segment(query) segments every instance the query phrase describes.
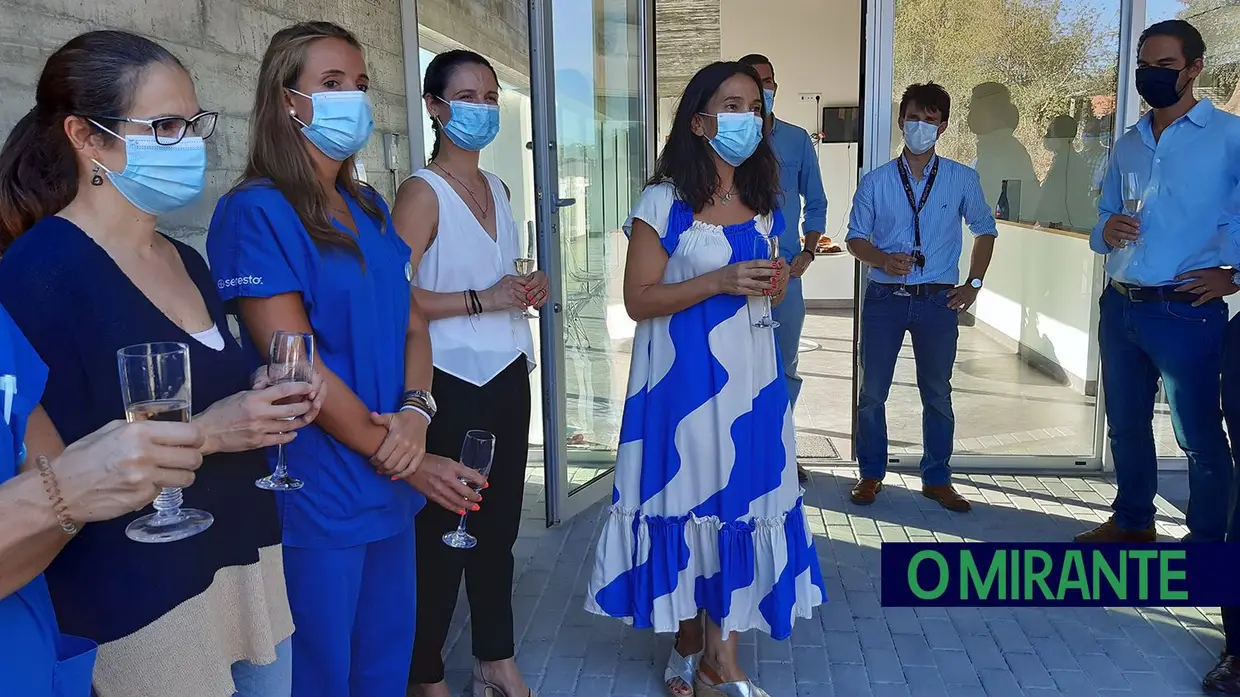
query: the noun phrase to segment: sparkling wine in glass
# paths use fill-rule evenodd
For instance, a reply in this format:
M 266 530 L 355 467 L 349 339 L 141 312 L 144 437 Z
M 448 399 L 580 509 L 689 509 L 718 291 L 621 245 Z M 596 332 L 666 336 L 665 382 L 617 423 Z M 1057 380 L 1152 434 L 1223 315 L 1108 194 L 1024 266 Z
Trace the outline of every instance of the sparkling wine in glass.
M 267 369 L 270 384 L 277 384 L 295 382 L 312 383 L 314 370 L 314 339 L 312 334 L 280 330 L 273 333 L 270 345 Z M 277 449 L 277 464 L 272 474 L 255 482 L 258 488 L 273 491 L 295 491 L 303 488 L 304 482 L 288 475 L 283 444 L 278 444 Z M 307 396 L 297 396 L 279 400 L 277 404 L 290 403 L 306 400 Z
M 1139 173 L 1130 171 L 1122 173 L 1123 181 L 1123 204 L 1125 214 L 1139 220 L 1144 205 L 1145 193 Z M 1140 245 L 1140 237 L 1124 245 Z
M 127 422 L 156 421 L 189 423 L 192 409 L 189 347 L 184 343 L 159 342 L 125 347 L 117 352 L 119 376 Z M 209 528 L 213 522 L 213 515 L 200 510 L 182 507 L 183 498 L 181 488 L 164 488 L 153 503 L 155 512 L 132 521 L 126 528 L 126 534 L 131 540 L 147 543 L 173 542 L 193 536 Z
M 517 275 L 523 277 L 533 273 L 536 269 L 536 260 L 528 257 L 523 257 L 514 259 L 514 266 Z M 522 319 L 530 319 L 535 318 L 538 316 L 530 313 L 528 309 L 524 309 L 519 316 Z
M 772 236 L 759 234 L 755 239 L 755 259 L 775 261 L 779 259 L 779 238 Z M 753 323 L 753 327 L 774 329 L 780 326 L 772 317 L 772 305 L 770 296 L 763 296 L 763 316 Z
M 907 289 L 906 284 L 907 275 L 900 277 L 900 283 L 898 287 L 893 293 L 894 296 L 903 297 L 910 297 L 910 294 Z M 904 244 L 900 246 L 899 253 L 908 256 L 913 256 L 915 250 L 913 246 L 908 244 Z
M 485 477 L 489 474 L 492 465 L 495 441 L 494 435 L 488 432 L 479 430 L 471 430 L 466 433 L 462 447 L 460 460 L 462 464 L 478 472 Z M 471 549 L 477 545 L 477 539 L 466 532 L 466 523 L 467 511 L 461 515 L 457 529 L 446 533 L 442 538 L 445 544 L 456 549 Z

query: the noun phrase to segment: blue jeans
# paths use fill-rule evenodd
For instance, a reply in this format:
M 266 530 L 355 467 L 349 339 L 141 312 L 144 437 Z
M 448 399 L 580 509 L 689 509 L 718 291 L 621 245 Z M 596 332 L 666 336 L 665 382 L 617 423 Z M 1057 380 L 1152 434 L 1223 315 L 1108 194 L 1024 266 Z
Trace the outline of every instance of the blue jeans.
M 1144 530 L 1154 525 L 1157 488 L 1157 457 L 1152 424 L 1157 385 L 1160 376 L 1171 408 L 1173 429 L 1179 445 L 1188 458 L 1190 492 L 1187 525 L 1195 542 L 1216 542 L 1224 540 L 1231 496 L 1233 465 L 1223 428 L 1219 394 L 1223 344 L 1227 323 L 1225 303 L 1219 301 L 1196 307 L 1180 302 L 1133 302 L 1109 286 L 1101 295 L 1099 338 L 1109 439 L 1115 463 L 1117 494 L 1112 506 L 1114 523 L 1125 530 Z
M 958 334 L 958 313 L 948 307 L 947 290 L 928 297 L 901 297 L 893 294 L 897 287 L 871 282 L 867 284 L 862 312 L 860 333 L 861 385 L 858 403 L 856 445 L 861 478 L 883 480 L 887 469 L 888 449 L 885 408 L 897 360 L 906 332 L 911 335 L 915 361 L 917 382 L 922 404 L 924 453 L 920 465 L 923 486 L 949 485 L 951 476 L 949 461 L 953 452 L 954 424 L 950 384 L 957 348 Z
M 232 666 L 232 675 L 236 690 L 233 697 L 290 697 L 292 689 L 292 652 L 291 639 L 286 639 L 275 647 L 276 659 L 272 664 L 258 665 L 248 661 L 239 661 Z
M 1232 440 L 1232 455 L 1235 468 L 1240 471 L 1240 314 L 1229 321 L 1225 340 L 1222 376 L 1222 406 L 1229 434 Z M 1222 608 L 1222 620 L 1227 654 L 1240 656 L 1240 606 Z M 1240 543 L 1240 477 L 1234 477 L 1236 486 L 1233 495 L 1230 526 L 1227 541 L 1231 543 Z
M 779 350 L 791 405 L 794 410 L 802 385 L 802 380 L 798 373 L 798 349 L 806 315 L 801 278 L 790 279 L 784 300 L 773 309 L 772 317 L 781 325 L 774 330 L 776 342 Z

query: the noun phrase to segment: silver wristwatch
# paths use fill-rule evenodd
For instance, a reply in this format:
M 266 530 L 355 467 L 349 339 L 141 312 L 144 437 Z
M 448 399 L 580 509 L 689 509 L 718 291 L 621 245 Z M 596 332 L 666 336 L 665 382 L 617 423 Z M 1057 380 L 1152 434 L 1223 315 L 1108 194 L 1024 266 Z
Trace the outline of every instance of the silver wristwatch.
M 1240 270 L 1235 270 L 1231 278 L 1233 285 L 1240 287 Z
M 406 408 L 415 409 L 423 412 L 428 419 L 433 419 L 437 412 L 437 404 L 430 392 L 423 390 L 409 390 L 404 393 L 401 406 L 402 410 Z

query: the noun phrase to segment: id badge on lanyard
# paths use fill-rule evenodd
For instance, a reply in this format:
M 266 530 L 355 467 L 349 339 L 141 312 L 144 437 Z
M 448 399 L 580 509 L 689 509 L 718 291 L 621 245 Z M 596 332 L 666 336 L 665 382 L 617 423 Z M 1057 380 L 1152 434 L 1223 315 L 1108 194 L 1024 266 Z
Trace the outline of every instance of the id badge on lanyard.
M 12 412 L 13 402 L 17 393 L 17 376 L 10 374 L 0 375 L 0 392 L 3 392 L 3 413 L 4 421 L 6 426 L 10 425 Z

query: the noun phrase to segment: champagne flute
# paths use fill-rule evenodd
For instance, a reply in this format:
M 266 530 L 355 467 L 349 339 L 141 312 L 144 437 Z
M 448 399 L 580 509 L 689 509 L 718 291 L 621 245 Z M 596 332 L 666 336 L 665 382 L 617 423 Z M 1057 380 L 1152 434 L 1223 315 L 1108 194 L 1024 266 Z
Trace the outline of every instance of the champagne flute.
M 191 381 L 189 348 L 185 343 L 159 342 L 124 347 L 117 352 L 118 370 L 127 422 L 158 421 L 189 423 L 191 418 Z M 164 488 L 153 503 L 155 513 L 135 519 L 126 527 L 126 534 L 131 540 L 147 543 L 173 542 L 201 533 L 213 524 L 213 515 L 200 510 L 181 507 L 183 497 L 180 488 Z
M 494 435 L 488 432 L 479 430 L 470 430 L 465 435 L 460 458 L 461 463 L 485 476 L 489 474 L 492 465 L 495 441 Z M 471 549 L 477 545 L 478 540 L 466 532 L 466 518 L 468 513 L 464 512 L 461 516 L 457 529 L 444 534 L 442 539 L 445 544 L 456 549 Z M 462 483 L 469 484 L 462 479 Z M 480 490 L 474 486 L 475 491 Z
M 1139 220 L 1144 204 L 1144 188 L 1141 183 L 1140 175 L 1136 172 L 1130 171 L 1122 173 L 1124 200 L 1123 205 L 1125 214 Z M 1139 245 L 1141 241 L 1140 235 L 1138 238 L 1124 245 Z
M 522 257 L 514 259 L 514 266 L 517 275 L 524 277 L 533 273 L 536 269 L 536 262 L 534 258 Z M 538 315 L 531 314 L 528 309 L 523 309 L 519 316 L 520 319 L 529 319 L 536 318 Z
M 903 297 L 911 297 L 907 289 L 906 284 L 907 275 L 900 277 L 899 287 L 893 293 L 894 296 Z M 915 250 L 914 246 L 907 244 L 901 244 L 898 253 L 908 256 L 912 256 Z
M 775 261 L 779 259 L 779 238 L 759 233 L 754 241 L 755 248 L 754 259 Z M 770 295 L 763 295 L 763 316 L 753 323 L 753 327 L 774 329 L 781 325 L 772 318 L 772 307 Z
M 314 370 L 314 339 L 312 334 L 279 330 L 274 332 L 270 342 L 267 370 L 271 385 L 294 382 L 312 382 Z M 254 482 L 258 488 L 271 491 L 295 491 L 303 488 L 304 482 L 288 475 L 283 444 L 278 444 L 277 449 L 277 464 L 272 474 Z M 278 400 L 276 404 L 285 404 L 305 400 L 305 395 Z M 290 421 L 297 417 L 289 417 Z

